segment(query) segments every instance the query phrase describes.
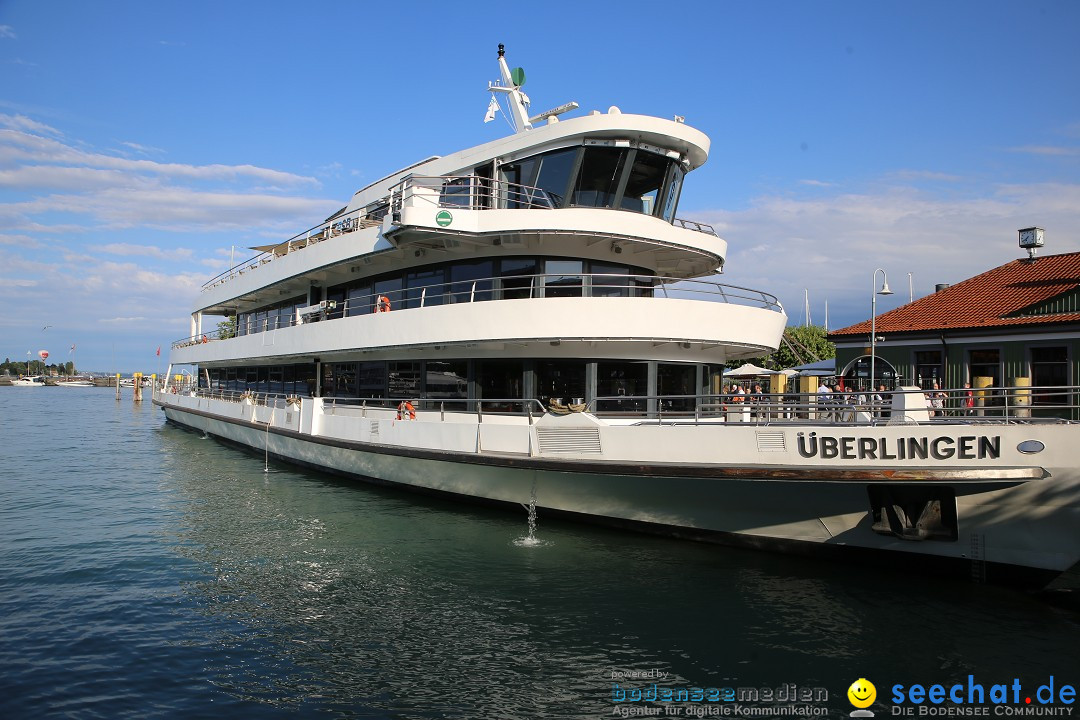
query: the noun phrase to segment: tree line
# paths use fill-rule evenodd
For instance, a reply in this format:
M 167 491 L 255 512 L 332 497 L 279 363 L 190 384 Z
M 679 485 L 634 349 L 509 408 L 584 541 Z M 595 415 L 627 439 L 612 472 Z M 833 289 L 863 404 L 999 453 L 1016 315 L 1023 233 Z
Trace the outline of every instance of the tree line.
M 16 376 L 27 375 L 52 375 L 69 376 L 75 374 L 74 363 L 70 361 L 59 363 L 47 364 L 41 360 L 31 360 L 29 364 L 29 372 L 27 372 L 27 363 L 23 361 L 13 361 L 7 357 L 4 362 L 0 364 L 0 374 Z

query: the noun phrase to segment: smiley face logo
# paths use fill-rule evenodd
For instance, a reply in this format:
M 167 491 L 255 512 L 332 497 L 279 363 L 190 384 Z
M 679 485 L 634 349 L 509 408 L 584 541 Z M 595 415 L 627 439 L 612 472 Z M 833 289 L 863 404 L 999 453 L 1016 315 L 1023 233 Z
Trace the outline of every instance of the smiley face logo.
M 873 704 L 876 698 L 876 688 L 872 683 L 864 678 L 860 678 L 849 687 L 847 694 L 849 700 L 854 707 L 864 709 Z

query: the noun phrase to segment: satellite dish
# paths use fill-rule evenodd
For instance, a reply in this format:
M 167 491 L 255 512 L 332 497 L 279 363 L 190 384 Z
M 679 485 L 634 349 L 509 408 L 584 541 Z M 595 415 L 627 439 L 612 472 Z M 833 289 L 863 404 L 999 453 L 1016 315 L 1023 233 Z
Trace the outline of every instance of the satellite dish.
M 511 80 L 515 86 L 520 87 L 525 84 L 525 71 L 520 67 L 516 67 L 510 71 Z

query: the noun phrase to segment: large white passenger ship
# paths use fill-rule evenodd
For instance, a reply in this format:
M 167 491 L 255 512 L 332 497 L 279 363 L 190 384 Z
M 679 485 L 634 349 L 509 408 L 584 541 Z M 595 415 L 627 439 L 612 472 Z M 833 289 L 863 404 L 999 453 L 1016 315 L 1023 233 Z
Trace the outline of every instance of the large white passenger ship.
M 565 107 L 530 118 L 521 70 L 510 71 L 499 46 L 501 81 L 489 87 L 517 128 L 513 135 L 443 157 L 427 158 L 365 187 L 328 220 L 206 283 L 192 315 L 190 336 L 172 344 L 168 385 L 153 391 L 168 420 L 290 462 L 369 481 L 515 507 L 533 502 L 541 515 L 557 514 L 675 536 L 801 553 L 837 554 L 886 564 L 907 563 L 993 581 L 1042 585 L 1080 559 L 1080 446 L 1076 423 L 1011 417 L 930 417 L 922 391 L 895 392 L 890 408 L 826 408 L 787 397 L 753 408 L 723 406 L 721 372 L 728 361 L 760 356 L 778 347 L 787 318 L 774 296 L 709 280 L 723 267 L 727 244 L 708 226 L 676 217 L 683 180 L 708 158 L 709 138 L 681 121 L 621 113 L 617 108 L 564 118 Z

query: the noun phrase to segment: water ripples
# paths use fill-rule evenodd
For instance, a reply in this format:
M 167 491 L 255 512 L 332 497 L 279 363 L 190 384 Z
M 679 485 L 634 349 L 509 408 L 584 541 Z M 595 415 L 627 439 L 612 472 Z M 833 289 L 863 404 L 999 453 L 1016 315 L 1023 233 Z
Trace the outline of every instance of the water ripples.
M 529 546 L 525 515 L 461 506 L 276 466 L 264 473 L 262 455 L 241 452 L 164 423 L 149 401 L 139 408 L 99 390 L 40 390 L 34 399 L 3 389 L 0 494 L 0 712 L 3 717 L 275 717 L 327 713 L 343 717 L 591 717 L 611 714 L 612 671 L 657 669 L 669 673 L 667 685 L 823 685 L 836 695 L 829 707 L 846 712 L 842 691 L 858 676 L 925 682 L 930 671 L 959 676 L 974 672 L 1063 676 L 1075 669 L 1076 617 L 1007 591 L 893 575 L 886 569 L 858 569 L 579 527 L 543 518 Z

